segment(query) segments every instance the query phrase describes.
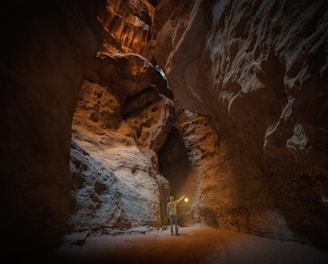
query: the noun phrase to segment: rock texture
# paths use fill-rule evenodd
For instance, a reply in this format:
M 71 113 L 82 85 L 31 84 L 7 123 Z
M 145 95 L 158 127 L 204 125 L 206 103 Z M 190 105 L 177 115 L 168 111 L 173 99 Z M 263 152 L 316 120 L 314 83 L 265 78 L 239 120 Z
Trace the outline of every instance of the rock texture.
M 195 1 L 188 24 L 175 45 L 167 36 L 176 34 L 186 23 L 185 16 L 174 13 L 158 33 L 163 42 L 158 41 L 156 59 L 166 72 L 172 90 L 179 103 L 189 110 L 211 116 L 211 123 L 217 134 L 217 147 L 210 159 L 204 159 L 200 166 L 206 168 L 208 163 L 212 165 L 211 169 L 204 170 L 201 175 L 197 174 L 201 181 L 196 184 L 201 194 L 197 203 L 201 217 L 207 222 L 215 226 L 287 239 L 294 239 L 304 235 L 320 243 L 325 243 L 323 234 L 327 234 L 327 148 L 325 143 L 327 136 L 327 24 L 327 3 L 323 1 L 311 2 L 267 1 Z M 161 48 L 165 45 L 173 47 L 168 51 Z
M 104 34 L 102 50 L 108 52 L 133 52 L 141 55 L 147 57 L 151 56 L 152 52 L 150 45 L 152 20 L 155 7 L 150 2 L 137 0 L 124 1 L 118 0 L 106 4 L 106 11 L 98 15 L 98 20 L 107 34 Z
M 328 28 L 327 2 L 302 0 L 247 1 L 183 0 L 77 1 L 55 2 L 51 5 L 35 0 L 28 3 L 11 2 L 3 12 L 1 23 L 8 26 L 4 31 L 0 64 L 2 85 L 1 96 L 2 143 L 1 148 L 2 201 L 4 238 L 8 243 L 4 250 L 39 250 L 60 244 L 65 233 L 78 232 L 86 236 L 90 231 L 102 233 L 111 228 L 141 225 L 162 226 L 166 222 L 165 206 L 168 193 L 176 195 L 187 194 L 191 202 L 180 206 L 180 219 L 182 226 L 201 222 L 219 228 L 256 234 L 281 239 L 304 240 L 327 248 L 328 222 L 327 112 Z
M 73 121 L 73 146 L 71 152 L 71 170 L 74 179 L 72 186 L 74 191 L 73 196 L 76 201 L 75 212 L 71 218 L 71 224 L 75 232 L 90 230 L 105 232 L 104 228 L 130 227 L 144 225 L 149 225 L 159 227 L 163 225 L 166 208 L 164 202 L 169 194 L 169 183 L 158 171 L 157 151 L 162 147 L 172 126 L 174 105 L 172 100 L 158 92 L 157 83 L 160 89 L 163 80 L 160 75 L 147 59 L 136 54 L 118 54 L 99 54 L 90 67 L 87 75 L 89 80 L 84 82 L 81 88 Z

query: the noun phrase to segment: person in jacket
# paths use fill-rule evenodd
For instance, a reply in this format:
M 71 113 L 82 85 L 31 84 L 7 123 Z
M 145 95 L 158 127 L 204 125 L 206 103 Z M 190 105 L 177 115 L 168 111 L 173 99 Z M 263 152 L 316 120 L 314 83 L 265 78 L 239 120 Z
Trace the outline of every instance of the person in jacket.
M 167 212 L 169 219 L 171 235 L 173 235 L 173 224 L 175 227 L 175 234 L 178 235 L 179 235 L 178 231 L 177 214 L 177 205 L 184 199 L 185 195 L 184 195 L 177 200 L 176 201 L 174 196 L 170 196 L 169 198 L 169 202 L 167 204 Z

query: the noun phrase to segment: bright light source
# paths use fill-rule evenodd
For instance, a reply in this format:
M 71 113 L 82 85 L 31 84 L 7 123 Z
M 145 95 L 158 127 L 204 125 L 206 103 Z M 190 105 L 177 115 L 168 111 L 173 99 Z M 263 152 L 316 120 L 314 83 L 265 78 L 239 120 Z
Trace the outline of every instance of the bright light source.
M 187 202 L 188 202 L 188 198 L 184 198 L 184 201 Z

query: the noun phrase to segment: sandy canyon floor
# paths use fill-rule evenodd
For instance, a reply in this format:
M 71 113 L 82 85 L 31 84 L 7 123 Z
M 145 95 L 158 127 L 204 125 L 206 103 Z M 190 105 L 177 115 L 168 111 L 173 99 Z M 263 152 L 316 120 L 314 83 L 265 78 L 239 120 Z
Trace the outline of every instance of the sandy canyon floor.
M 286 263 L 309 264 L 328 264 L 328 252 L 323 251 L 311 246 L 294 242 L 286 241 L 279 241 L 246 234 L 215 229 L 200 225 L 188 227 L 180 227 L 180 236 L 171 236 L 170 230 L 155 230 L 142 233 L 134 233 L 115 235 L 110 235 L 95 237 L 88 237 L 82 246 L 68 244 L 61 247 L 55 251 L 53 255 L 48 257 L 46 262 L 51 263 L 133 263 L 147 264 L 150 263 L 155 264 L 164 263 L 171 264 L 178 263 L 182 264 L 187 263 L 246 264 L 250 263 L 269 264 L 277 263 L 282 264 Z

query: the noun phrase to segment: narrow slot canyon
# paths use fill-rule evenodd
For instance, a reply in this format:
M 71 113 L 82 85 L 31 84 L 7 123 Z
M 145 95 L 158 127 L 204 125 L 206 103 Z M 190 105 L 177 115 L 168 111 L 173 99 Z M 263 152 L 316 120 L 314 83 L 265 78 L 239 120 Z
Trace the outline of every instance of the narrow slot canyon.
M 328 2 L 324 0 L 312 1 L 262 0 L 246 1 L 224 0 L 75 0 L 46 2 L 39 0 L 12 2 L 2 8 L 3 37 L 1 44 L 1 114 L 2 124 L 1 163 L 2 243 L 0 260 L 6 263 L 28 260 L 44 263 L 298 263 L 328 263 Z M 177 205 L 179 236 L 171 236 L 167 206 L 170 196 L 188 198 Z

